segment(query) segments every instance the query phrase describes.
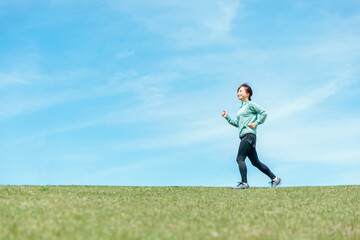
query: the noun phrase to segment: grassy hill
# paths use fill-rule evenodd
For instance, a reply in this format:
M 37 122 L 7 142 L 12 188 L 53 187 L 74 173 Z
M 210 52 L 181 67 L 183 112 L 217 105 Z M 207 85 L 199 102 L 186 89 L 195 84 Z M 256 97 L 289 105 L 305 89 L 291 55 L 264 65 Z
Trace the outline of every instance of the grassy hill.
M 187 187 L 121 187 L 99 186 L 0 186 L 0 239 L 116 239 L 306 239 L 360 239 L 360 186 L 310 187 L 294 187 L 273 189 L 263 188 L 252 188 L 245 190 L 233 190 L 229 188 Z

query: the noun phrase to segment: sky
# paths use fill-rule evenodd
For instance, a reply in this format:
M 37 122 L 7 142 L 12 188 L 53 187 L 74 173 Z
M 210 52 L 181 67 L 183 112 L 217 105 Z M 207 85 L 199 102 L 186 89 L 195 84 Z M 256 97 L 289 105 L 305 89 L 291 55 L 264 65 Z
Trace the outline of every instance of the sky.
M 282 186 L 307 186 L 360 185 L 360 1 L 331 0 L 327 1 L 301 0 L 225 0 L 196 1 L 164 0 L 81 1 L 67 0 L 0 0 L 0 185 L 83 185 L 148 186 L 207 186 L 221 187 L 234 186 L 241 180 L 236 160 L 239 141 L 238 130 L 221 117 L 222 110 L 226 110 L 233 119 L 241 103 L 236 96 L 236 89 L 244 82 L 249 83 L 253 90 L 252 100 L 266 110 L 268 118 L 257 130 L 257 150 L 260 160 L 284 181 Z M 251 187 L 267 187 L 269 179 L 247 160 L 248 182 Z

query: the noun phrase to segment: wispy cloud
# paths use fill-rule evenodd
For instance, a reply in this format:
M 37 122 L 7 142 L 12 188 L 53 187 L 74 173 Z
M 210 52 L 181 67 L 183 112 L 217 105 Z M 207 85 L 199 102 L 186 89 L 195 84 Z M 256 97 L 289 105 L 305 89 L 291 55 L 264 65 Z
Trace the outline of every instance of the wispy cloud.
M 108 1 L 110 6 L 121 11 L 132 11 L 137 20 L 146 25 L 148 29 L 170 39 L 175 40 L 176 45 L 183 47 L 188 47 L 199 46 L 232 41 L 231 33 L 232 27 L 232 23 L 236 16 L 239 5 L 239 1 L 211 1 L 206 3 L 199 1 L 186 2 L 182 1 L 154 1 L 144 2 L 132 1 L 119 3 L 115 1 Z M 143 11 L 140 9 L 147 9 L 147 11 Z
M 344 72 L 336 78 L 328 82 L 324 85 L 308 92 L 303 91 L 295 94 L 301 97 L 294 99 L 289 99 L 283 100 L 281 105 L 270 109 L 272 113 L 271 121 L 278 121 L 279 119 L 283 119 L 295 113 L 299 113 L 300 111 L 304 111 L 308 109 L 330 97 L 343 92 L 343 89 L 358 81 L 354 78 L 354 73 L 346 71 Z
M 23 96 L 11 96 L 4 99 L 0 104 L 0 118 L 7 118 L 19 115 L 53 107 L 58 105 L 75 102 L 81 100 L 96 98 L 113 95 L 119 94 L 124 92 L 125 88 L 120 87 L 116 88 L 112 88 L 106 85 L 104 86 L 99 86 L 91 87 L 87 89 L 81 89 L 75 90 L 71 89 L 42 94 L 42 95 L 31 94 L 27 94 Z M 7 104 L 11 101 L 11 105 Z
M 84 85 L 81 84 L 81 81 L 77 84 L 78 79 L 90 78 L 91 72 L 74 70 L 74 71 L 59 72 L 52 75 L 45 76 L 41 74 L 29 75 L 22 75 L 19 78 L 17 74 L 7 75 L 3 79 L 3 84 L 17 83 L 21 83 L 26 86 L 20 88 L 23 94 L 7 95 L 3 96 L 0 105 L 0 118 L 7 118 L 44 109 L 46 109 L 63 104 L 68 104 L 82 100 L 106 97 L 122 94 L 129 92 L 135 93 L 134 100 L 144 102 L 150 107 L 158 106 L 164 102 L 163 96 L 167 90 L 167 83 L 173 81 L 179 75 L 171 73 L 138 76 L 136 72 L 131 74 L 115 73 L 112 77 Z M 48 89 L 48 91 L 38 94 L 36 90 L 38 88 Z M 74 87 L 70 88 L 66 85 L 71 85 Z M 54 88 L 55 84 L 60 89 Z M 38 80 L 35 84 L 33 79 Z M 31 83 L 30 88 L 26 85 Z M 62 81 L 65 77 L 66 81 Z
M 217 125 L 215 129 L 214 126 L 205 126 L 194 128 L 189 128 L 185 129 L 180 132 L 176 133 L 166 133 L 163 135 L 157 136 L 153 136 L 147 139 L 139 139 L 133 142 L 126 141 L 126 142 L 115 143 L 114 146 L 115 149 L 119 150 L 123 149 L 129 151 L 149 149 L 149 150 L 164 149 L 173 147 L 177 148 L 181 148 L 185 146 L 192 146 L 196 144 L 202 144 L 212 142 L 216 142 L 223 141 L 235 130 L 233 130 L 225 124 L 221 126 Z
M 356 118 L 349 118 L 344 116 L 334 120 L 328 119 L 320 121 L 306 122 L 297 123 L 295 128 L 291 123 L 284 122 L 282 125 L 280 121 L 276 126 L 272 122 L 265 128 L 261 130 L 261 140 L 260 144 L 261 148 L 268 157 L 276 159 L 280 162 L 316 162 L 336 164 L 357 164 L 360 157 L 360 151 L 356 148 L 359 141 L 360 131 L 359 123 L 360 119 Z
M 235 41 L 234 37 L 231 34 L 233 20 L 235 19 L 237 13 L 238 5 L 236 2 L 219 2 L 215 5 L 211 5 L 212 8 L 208 8 L 206 14 L 199 14 L 198 12 L 194 12 L 194 14 L 189 25 L 181 26 L 175 31 L 167 32 L 170 37 L 174 38 L 181 47 L 186 47 L 201 46 L 220 43 L 231 43 Z M 188 16 L 189 9 L 185 9 L 183 13 L 183 17 Z M 192 8 L 199 9 L 203 9 L 203 6 L 192 6 Z M 156 29 L 156 28 L 154 23 L 148 23 L 151 27 Z M 177 25 L 176 21 L 173 25 Z
M 116 58 L 121 59 L 127 58 L 132 56 L 136 53 L 133 51 L 122 51 L 124 52 L 119 52 L 116 54 Z
M 25 69 L 26 70 L 19 71 L 9 72 L 11 73 L 0 72 L 0 88 L 9 87 L 7 86 L 16 85 L 31 85 L 40 80 L 46 78 L 46 75 L 35 72 L 33 70 Z
M 8 74 L 0 73 L 0 87 L 2 87 L 11 84 L 27 84 L 27 83 L 22 77 L 12 74 Z

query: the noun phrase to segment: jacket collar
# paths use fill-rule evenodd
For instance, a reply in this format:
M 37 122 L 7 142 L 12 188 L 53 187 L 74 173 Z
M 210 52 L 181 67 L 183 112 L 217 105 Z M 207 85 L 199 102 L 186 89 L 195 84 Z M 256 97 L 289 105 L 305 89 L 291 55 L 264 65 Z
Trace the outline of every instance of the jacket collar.
M 248 104 L 248 102 L 250 101 L 246 100 L 244 102 L 243 101 L 241 106 L 243 106 L 247 104 Z

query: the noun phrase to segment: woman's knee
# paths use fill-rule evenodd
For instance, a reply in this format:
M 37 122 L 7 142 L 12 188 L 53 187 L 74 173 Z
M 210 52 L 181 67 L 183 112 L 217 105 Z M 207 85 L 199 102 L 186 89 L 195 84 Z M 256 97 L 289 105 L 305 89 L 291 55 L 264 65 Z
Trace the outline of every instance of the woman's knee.
M 258 168 L 261 167 L 261 162 L 259 161 L 251 161 L 252 165 Z
M 245 162 L 245 160 L 246 156 L 238 155 L 236 161 L 237 159 L 237 163 L 240 164 Z

